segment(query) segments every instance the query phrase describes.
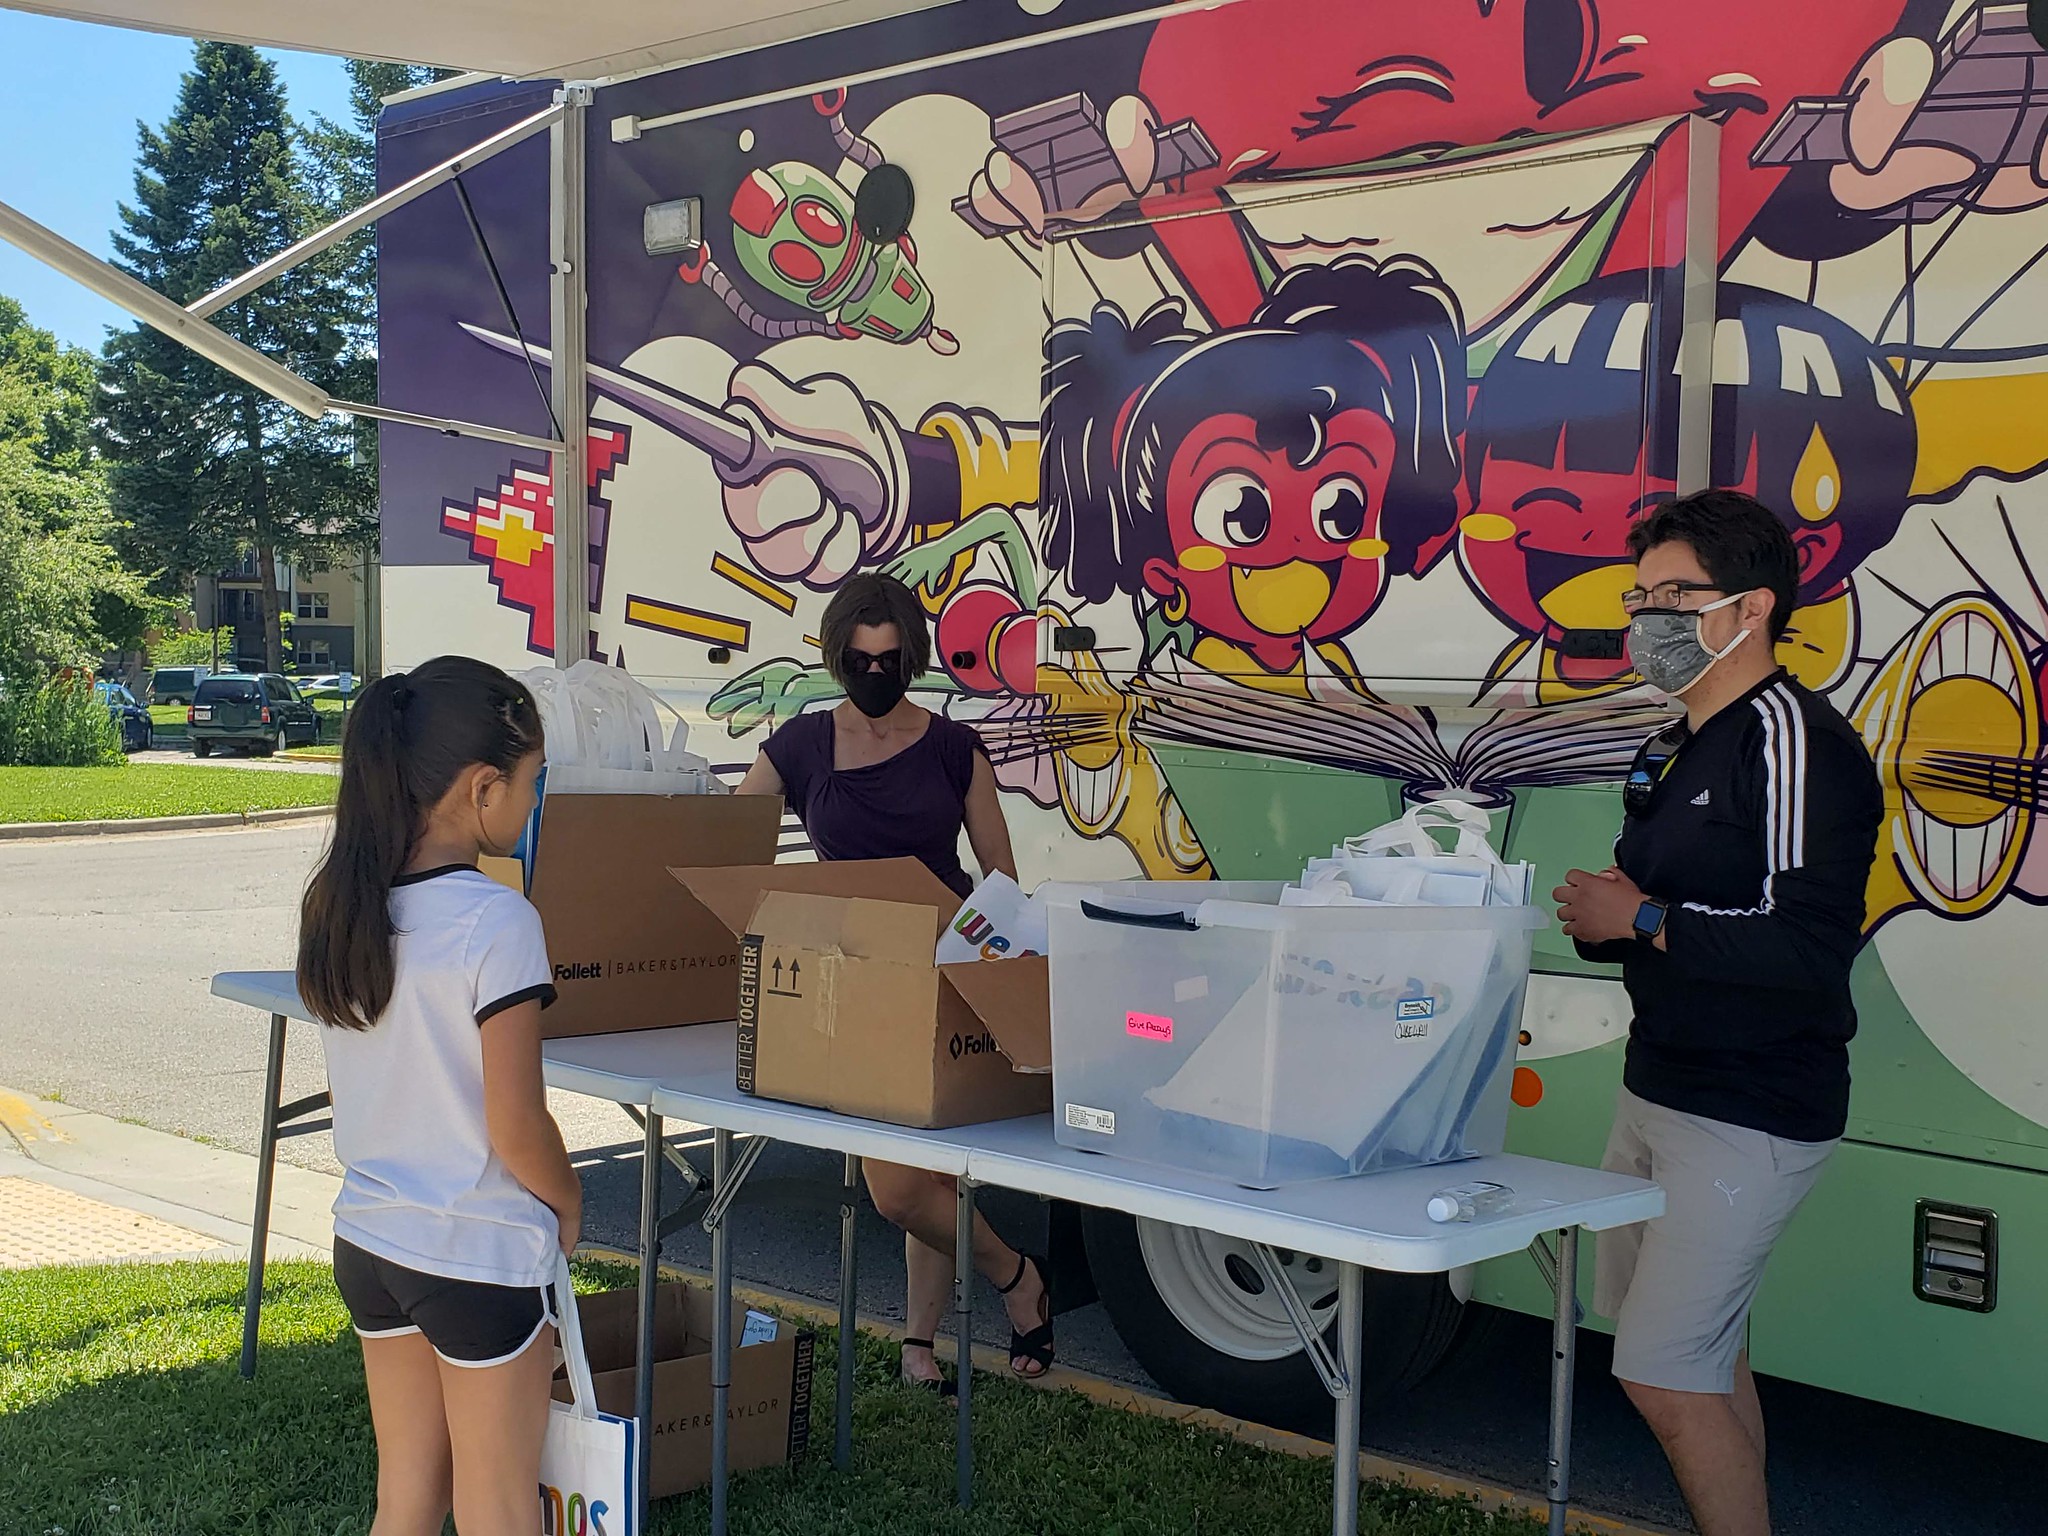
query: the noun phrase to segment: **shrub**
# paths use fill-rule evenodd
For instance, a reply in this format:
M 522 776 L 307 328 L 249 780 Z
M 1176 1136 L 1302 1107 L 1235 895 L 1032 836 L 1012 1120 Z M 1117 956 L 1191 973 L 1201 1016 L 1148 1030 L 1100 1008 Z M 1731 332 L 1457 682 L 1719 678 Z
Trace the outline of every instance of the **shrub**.
M 120 737 L 105 703 L 95 694 L 89 674 L 56 675 L 35 687 L 10 687 L 0 694 L 0 765 L 69 767 L 115 765 L 125 762 Z

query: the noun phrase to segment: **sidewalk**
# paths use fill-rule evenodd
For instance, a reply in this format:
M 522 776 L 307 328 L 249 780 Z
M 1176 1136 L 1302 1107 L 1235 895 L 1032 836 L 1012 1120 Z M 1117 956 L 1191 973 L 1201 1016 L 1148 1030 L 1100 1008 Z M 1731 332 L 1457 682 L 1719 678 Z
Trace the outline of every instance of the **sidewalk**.
M 0 1269 L 51 1263 L 99 1263 L 167 1258 L 240 1259 L 249 1253 L 257 1162 L 250 1156 L 0 1088 Z M 331 1208 L 340 1180 L 280 1162 L 275 1171 L 268 1252 L 272 1257 L 325 1257 L 332 1248 Z

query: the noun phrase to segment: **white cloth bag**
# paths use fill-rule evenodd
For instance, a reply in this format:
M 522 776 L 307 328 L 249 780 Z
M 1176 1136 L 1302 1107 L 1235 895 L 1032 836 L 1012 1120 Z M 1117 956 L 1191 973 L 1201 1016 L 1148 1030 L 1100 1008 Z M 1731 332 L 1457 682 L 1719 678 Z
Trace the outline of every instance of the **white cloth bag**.
M 688 725 L 661 697 L 622 669 L 585 659 L 567 669 L 537 668 L 518 676 L 534 695 L 547 738 L 547 786 L 555 791 L 586 793 L 697 794 L 723 792 L 723 786 L 710 774 L 707 760 L 687 750 Z M 665 723 L 664 712 L 675 717 L 672 728 Z
M 565 1257 L 559 1262 L 555 1288 L 559 1335 L 573 1401 L 551 1403 L 541 1456 L 539 1476 L 540 1517 L 536 1528 L 547 1536 L 571 1536 L 582 1531 L 594 1536 L 638 1536 L 638 1426 L 636 1421 L 599 1412 L 568 1263 Z
M 1048 954 L 1048 910 L 1036 894 L 1028 896 L 1009 876 L 997 872 L 984 879 L 967 898 L 941 935 L 935 950 L 935 964 L 944 965 Z
M 1285 905 L 1347 905 L 1352 903 L 1443 906 L 1522 905 L 1529 901 L 1530 866 L 1504 863 L 1490 846 L 1491 815 L 1483 807 L 1449 800 L 1422 803 L 1397 820 L 1338 844 L 1329 858 L 1309 860 L 1297 889 L 1282 898 Z M 1455 834 L 1455 845 L 1447 852 L 1434 834 L 1438 828 Z

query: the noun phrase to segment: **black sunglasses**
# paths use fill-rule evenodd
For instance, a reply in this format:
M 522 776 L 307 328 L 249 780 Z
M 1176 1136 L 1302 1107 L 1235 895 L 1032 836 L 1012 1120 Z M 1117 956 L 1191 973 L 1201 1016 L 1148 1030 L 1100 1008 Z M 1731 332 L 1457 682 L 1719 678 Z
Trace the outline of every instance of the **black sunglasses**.
M 870 653 L 848 646 L 842 653 L 842 664 L 846 677 L 866 675 L 871 669 L 878 669 L 891 676 L 901 676 L 903 667 L 903 652 L 900 647 L 879 653 Z
M 1623 787 L 1623 808 L 1628 816 L 1640 816 L 1647 811 L 1657 786 L 1670 763 L 1689 738 L 1689 725 L 1681 719 L 1648 739 L 1638 751 Z

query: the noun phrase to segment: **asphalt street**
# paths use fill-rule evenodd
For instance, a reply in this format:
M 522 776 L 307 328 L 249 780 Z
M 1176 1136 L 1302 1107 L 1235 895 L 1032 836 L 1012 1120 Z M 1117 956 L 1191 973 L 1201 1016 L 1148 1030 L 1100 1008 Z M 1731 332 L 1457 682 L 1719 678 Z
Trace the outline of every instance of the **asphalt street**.
M 250 1010 L 213 1000 L 207 983 L 216 970 L 285 968 L 291 963 L 299 892 L 326 836 L 325 822 L 219 832 L 0 843 L 0 1085 L 253 1152 L 263 1083 L 264 1021 Z M 1791 1536 L 2021 1536 L 2045 1528 L 2031 1471 L 2042 1463 L 2041 1446 L 1788 1383 L 1764 1382 L 1778 1531 Z M 1369 1449 L 1533 1492 L 1542 1488 L 1548 1357 L 1547 1324 L 1503 1315 L 1472 1331 L 1442 1371 L 1367 1421 Z M 830 1302 L 837 1298 L 837 1157 L 777 1146 L 763 1158 L 733 1220 L 736 1271 L 741 1280 Z M 1583 1334 L 1573 1483 L 1586 1508 L 1685 1529 L 1682 1506 L 1656 1447 L 1607 1376 L 1605 1338 Z M 637 1244 L 640 1131 L 615 1107 L 557 1093 L 555 1111 L 586 1178 L 586 1236 L 627 1249 Z M 1101 1375 L 1149 1386 L 1096 1306 L 1060 1318 L 1061 1358 Z M 901 1239 L 863 1206 L 861 1309 L 872 1316 L 901 1318 Z M 1042 1243 L 1044 1208 L 1031 1200 L 987 1190 L 983 1207 L 1012 1241 Z M 285 1095 L 294 1098 L 324 1087 L 318 1044 L 310 1029 L 295 1029 L 288 1040 Z M 317 1133 L 285 1142 L 283 1156 L 305 1166 L 336 1172 L 328 1136 Z M 698 1268 L 708 1264 L 708 1242 L 693 1224 L 672 1236 L 663 1256 Z M 999 1302 L 985 1287 L 976 1302 L 979 1336 L 1000 1344 Z M 670 1143 L 708 1169 L 708 1137 L 678 1128 Z M 683 1189 L 672 1169 L 665 1185 L 672 1201 Z

